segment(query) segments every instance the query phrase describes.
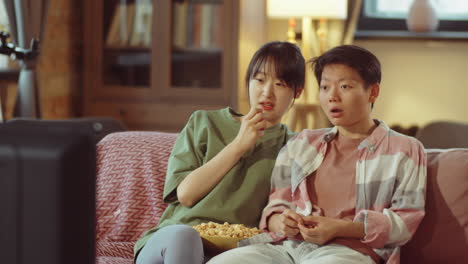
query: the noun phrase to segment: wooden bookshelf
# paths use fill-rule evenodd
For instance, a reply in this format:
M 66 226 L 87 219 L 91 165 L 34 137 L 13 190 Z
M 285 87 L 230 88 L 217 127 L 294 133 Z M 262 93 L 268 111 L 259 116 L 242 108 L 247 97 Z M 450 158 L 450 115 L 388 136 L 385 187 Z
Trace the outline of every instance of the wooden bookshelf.
M 217 109 L 228 106 L 237 108 L 238 92 L 238 75 L 240 27 L 239 19 L 241 6 L 247 0 L 157 0 L 130 0 L 122 4 L 120 0 L 85 0 L 84 17 L 84 94 L 83 98 L 84 116 L 110 116 L 120 119 L 131 129 L 142 130 L 179 131 L 184 125 L 192 112 L 199 109 Z M 259 26 L 264 27 L 265 22 L 262 18 Z

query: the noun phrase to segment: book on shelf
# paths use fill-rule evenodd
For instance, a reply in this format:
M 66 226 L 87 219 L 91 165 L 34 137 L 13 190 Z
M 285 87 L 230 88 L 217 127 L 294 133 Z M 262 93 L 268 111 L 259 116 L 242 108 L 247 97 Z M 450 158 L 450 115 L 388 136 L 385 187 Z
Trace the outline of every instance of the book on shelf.
M 108 45 L 116 45 L 119 41 L 119 35 L 118 37 L 119 31 L 119 25 L 121 18 L 121 5 L 119 4 L 115 6 L 110 26 L 107 34 L 106 43 Z
M 196 48 L 205 49 L 222 48 L 222 30 L 223 8 L 221 4 L 211 4 L 201 3 L 183 2 L 181 3 L 174 3 L 173 16 L 173 29 L 172 41 L 174 46 L 178 48 Z
M 106 44 L 110 46 L 124 46 L 128 45 L 129 39 L 132 33 L 133 27 L 135 3 L 131 3 L 127 4 L 119 3 L 115 7 L 110 26 L 107 36 L 106 40 Z
M 224 45 L 222 43 L 223 39 L 222 34 L 223 36 L 223 27 L 222 29 L 223 21 L 223 5 L 213 5 L 214 10 L 213 11 L 211 26 L 210 31 L 211 29 L 210 46 L 213 48 L 220 48 Z
M 188 25 L 192 27 L 192 37 L 190 45 L 192 47 L 200 48 L 201 20 L 201 16 L 202 4 L 195 4 L 193 10 L 193 12 L 192 21 L 188 21 L 192 23 L 191 25 Z
M 135 16 L 132 34 L 129 45 L 134 46 L 145 46 L 147 47 L 151 45 L 152 21 L 153 10 L 152 5 L 152 0 L 136 0 L 135 5 Z
M 186 45 L 187 37 L 187 25 L 188 3 L 184 1 L 185 2 L 179 3 L 181 2 L 177 2 L 174 4 L 173 15 L 173 36 L 172 34 L 173 40 L 173 44 L 177 47 L 183 47 Z
M 209 4 L 203 4 L 205 5 L 201 5 L 200 24 L 200 35 L 199 46 L 202 48 L 210 48 L 212 35 L 211 37 L 211 27 L 215 25 L 212 24 L 213 10 L 213 5 Z
M 185 28 L 186 30 L 186 34 L 185 41 L 186 42 L 182 43 L 181 48 L 192 46 L 193 36 L 193 26 L 192 26 L 194 18 L 194 5 L 190 3 L 189 3 L 187 7 L 186 20 L 185 19 L 186 24 Z

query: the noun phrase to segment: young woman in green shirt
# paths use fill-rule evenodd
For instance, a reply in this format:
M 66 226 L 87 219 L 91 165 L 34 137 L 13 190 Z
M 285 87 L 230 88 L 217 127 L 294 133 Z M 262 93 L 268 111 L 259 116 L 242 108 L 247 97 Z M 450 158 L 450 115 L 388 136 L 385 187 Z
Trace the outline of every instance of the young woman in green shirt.
M 263 45 L 254 55 L 250 62 L 245 79 L 249 94 L 250 111 L 246 115 L 242 115 L 229 108 L 212 111 L 196 111 L 192 115 L 176 141 L 169 160 L 163 199 L 168 205 L 157 226 L 147 231 L 137 242 L 134 249 L 137 264 L 162 263 L 170 264 L 187 263 L 204 263 L 205 256 L 200 236 L 191 226 L 210 221 L 221 223 L 242 224 L 249 227 L 258 226 L 262 210 L 266 206 L 270 189 L 270 178 L 277 154 L 293 134 L 285 125 L 280 123 L 281 119 L 290 107 L 303 91 L 305 74 L 305 61 L 298 47 L 288 42 L 270 42 Z

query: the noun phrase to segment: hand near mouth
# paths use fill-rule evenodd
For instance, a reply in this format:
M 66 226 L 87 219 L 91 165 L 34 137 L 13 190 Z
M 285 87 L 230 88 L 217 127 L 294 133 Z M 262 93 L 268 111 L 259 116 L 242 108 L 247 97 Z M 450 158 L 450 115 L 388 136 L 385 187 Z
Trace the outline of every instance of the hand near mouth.
M 251 108 L 248 114 L 241 118 L 241 126 L 239 132 L 234 140 L 241 151 L 248 151 L 252 147 L 253 147 L 259 138 L 264 135 L 264 131 L 267 126 L 267 122 L 264 118 L 262 109 L 255 108 Z

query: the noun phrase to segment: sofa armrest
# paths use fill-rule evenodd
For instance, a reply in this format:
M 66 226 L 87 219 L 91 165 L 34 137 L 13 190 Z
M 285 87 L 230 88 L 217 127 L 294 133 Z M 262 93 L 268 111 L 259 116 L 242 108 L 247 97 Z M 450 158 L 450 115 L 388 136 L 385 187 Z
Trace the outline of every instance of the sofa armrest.
M 426 149 L 428 158 L 426 204 L 426 214 L 413 239 L 406 245 L 402 249 L 402 259 L 401 263 L 423 263 L 427 264 L 446 263 L 464 263 L 468 257 L 468 210 L 466 209 L 468 204 L 468 149 Z
M 100 141 L 97 146 L 96 212 L 97 222 L 97 241 L 131 242 L 137 240 L 143 232 L 157 224 L 162 213 L 166 206 L 162 200 L 162 196 L 168 159 L 178 134 L 171 133 L 150 132 L 120 132 L 110 134 Z

